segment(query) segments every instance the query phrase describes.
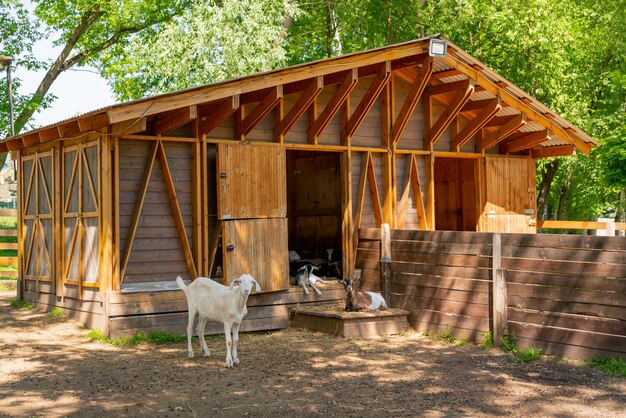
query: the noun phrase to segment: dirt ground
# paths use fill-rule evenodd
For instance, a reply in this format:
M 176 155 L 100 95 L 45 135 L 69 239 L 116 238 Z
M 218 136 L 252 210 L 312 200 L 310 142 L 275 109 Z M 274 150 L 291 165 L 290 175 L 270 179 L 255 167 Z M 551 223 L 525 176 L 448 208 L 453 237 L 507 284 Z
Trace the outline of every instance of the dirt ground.
M 44 312 L 12 310 L 8 305 L 15 292 L 0 292 L 0 416 L 31 417 L 116 417 L 120 416 L 161 417 L 298 417 L 321 416 L 352 417 L 479 416 L 626 417 L 626 379 L 608 376 L 573 362 L 550 360 L 520 364 L 496 350 L 485 351 L 475 345 L 461 347 L 433 341 L 416 333 L 377 339 L 347 339 L 293 329 L 269 333 L 242 334 L 239 346 L 240 366 L 233 369 L 224 368 L 225 344 L 222 336 L 212 337 L 208 343 L 213 356 L 203 359 L 196 341 L 196 358 L 187 359 L 186 344 L 144 345 L 120 348 L 88 341 L 85 327 L 69 319 L 51 319 Z

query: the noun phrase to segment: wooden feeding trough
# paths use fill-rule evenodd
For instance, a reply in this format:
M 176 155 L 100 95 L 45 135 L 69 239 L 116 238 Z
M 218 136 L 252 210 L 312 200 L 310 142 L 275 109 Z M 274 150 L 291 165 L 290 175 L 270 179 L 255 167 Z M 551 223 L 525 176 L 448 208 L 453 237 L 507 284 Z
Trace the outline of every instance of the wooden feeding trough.
M 373 337 L 397 334 L 406 330 L 409 326 L 407 317 L 409 312 L 401 309 L 391 308 L 384 311 L 366 312 L 346 312 L 341 305 L 329 304 L 296 309 L 292 310 L 292 321 L 291 326 L 303 328 L 313 331 L 322 332 L 345 337 Z

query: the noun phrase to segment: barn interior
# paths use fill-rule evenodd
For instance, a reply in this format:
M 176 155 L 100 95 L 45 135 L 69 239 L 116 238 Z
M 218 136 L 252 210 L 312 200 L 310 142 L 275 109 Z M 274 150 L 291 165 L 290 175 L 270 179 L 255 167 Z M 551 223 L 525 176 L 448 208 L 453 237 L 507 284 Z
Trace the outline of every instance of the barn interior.
M 287 198 L 288 240 L 289 250 L 297 253 L 301 259 L 313 260 L 328 259 L 328 249 L 333 249 L 332 260 L 341 260 L 342 236 L 340 165 L 340 154 L 331 152 L 318 152 L 294 150 L 287 152 L 286 157 L 287 176 Z

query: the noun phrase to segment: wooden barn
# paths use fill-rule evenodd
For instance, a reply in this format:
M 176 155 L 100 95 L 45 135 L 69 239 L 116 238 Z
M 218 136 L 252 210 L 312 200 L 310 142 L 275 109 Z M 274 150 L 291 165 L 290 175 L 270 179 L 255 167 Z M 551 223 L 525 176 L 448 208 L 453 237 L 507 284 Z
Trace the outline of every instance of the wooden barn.
M 17 162 L 19 187 L 19 296 L 42 307 L 58 306 L 74 317 L 113 336 L 160 329 L 183 332 L 186 322 L 186 301 L 173 282 L 178 274 L 189 280 L 199 276 L 220 277 L 225 284 L 241 273 L 252 273 L 264 290 L 249 299 L 250 313 L 241 330 L 277 329 L 288 325 L 288 308 L 300 304 L 339 301 L 345 294 L 338 284 L 326 284 L 320 297 L 289 284 L 289 250 L 296 251 L 302 258 L 326 258 L 329 247 L 342 262 L 344 276 L 354 272 L 359 228 L 375 228 L 386 222 L 392 229 L 536 233 L 535 159 L 590 151 L 596 141 L 443 37 L 434 37 L 319 61 L 107 107 L 1 141 L 0 151 L 9 151 Z

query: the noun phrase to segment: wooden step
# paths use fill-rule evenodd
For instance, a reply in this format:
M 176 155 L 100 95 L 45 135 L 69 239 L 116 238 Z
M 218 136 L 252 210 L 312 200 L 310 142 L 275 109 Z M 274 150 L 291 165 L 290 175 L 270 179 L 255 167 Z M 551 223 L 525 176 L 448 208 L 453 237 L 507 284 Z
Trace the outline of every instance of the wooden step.
M 291 310 L 291 326 L 346 337 L 375 337 L 401 333 L 409 327 L 408 318 L 409 311 L 392 308 L 382 311 L 368 312 L 346 312 L 343 305 L 333 304 L 300 308 Z

